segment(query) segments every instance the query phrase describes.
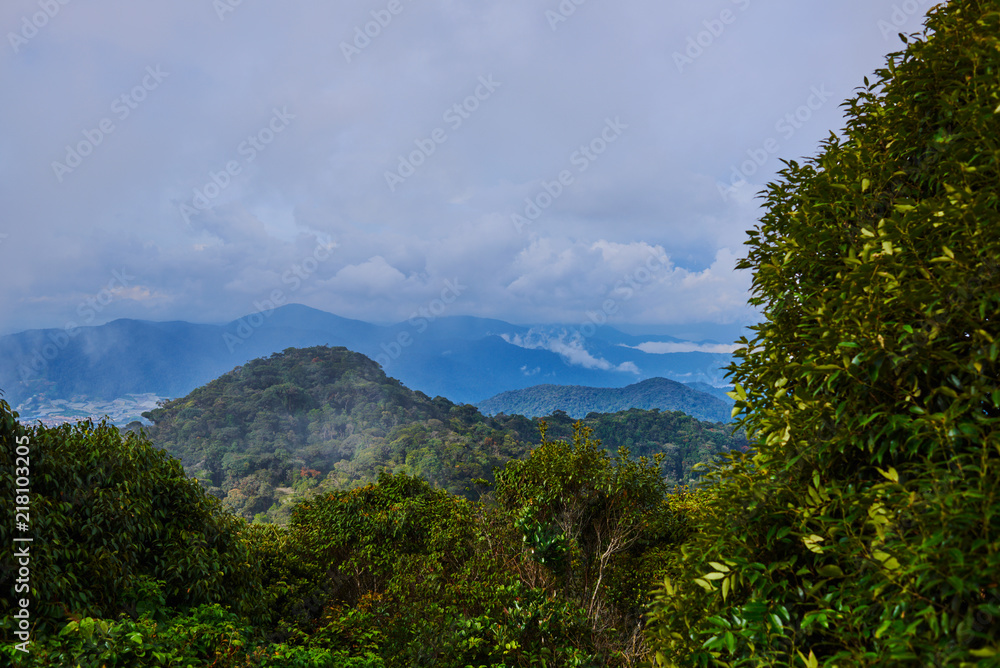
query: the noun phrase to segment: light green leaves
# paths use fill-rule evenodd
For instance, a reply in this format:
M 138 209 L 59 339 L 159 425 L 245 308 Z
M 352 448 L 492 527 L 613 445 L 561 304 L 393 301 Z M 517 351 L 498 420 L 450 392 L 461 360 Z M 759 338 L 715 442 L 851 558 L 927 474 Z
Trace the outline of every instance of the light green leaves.
M 813 534 L 802 538 L 803 543 L 807 549 L 817 554 L 822 554 L 824 549 L 819 545 L 827 539 L 817 535 Z
M 875 468 L 882 476 L 891 481 L 898 483 L 899 481 L 899 475 L 895 468 L 890 467 L 887 471 L 877 467 Z

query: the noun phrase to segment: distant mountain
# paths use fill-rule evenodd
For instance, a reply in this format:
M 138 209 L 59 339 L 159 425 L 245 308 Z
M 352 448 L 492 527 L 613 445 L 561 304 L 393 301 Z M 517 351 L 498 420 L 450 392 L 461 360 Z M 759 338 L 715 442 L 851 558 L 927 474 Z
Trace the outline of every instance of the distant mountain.
M 504 392 L 475 405 L 486 415 L 509 414 L 518 414 L 530 417 L 550 415 L 556 411 L 565 411 L 570 417 L 583 418 L 592 412 L 601 413 L 613 413 L 634 408 L 684 412 L 700 420 L 712 422 L 731 422 L 732 399 L 727 403 L 718 397 L 681 383 L 664 378 L 653 378 L 622 388 L 605 388 L 574 386 L 540 385 L 520 390 Z
M 733 399 L 727 394 L 733 390 L 732 385 L 722 387 L 710 385 L 703 382 L 689 382 L 684 384 L 693 389 L 709 394 L 718 398 L 727 404 L 731 408 L 735 403 Z
M 198 478 L 233 511 L 250 518 L 262 512 L 280 522 L 288 495 L 316 489 L 343 489 L 373 482 L 381 469 L 419 475 L 452 493 L 474 495 L 474 479 L 492 480 L 494 467 L 526 454 L 539 440 L 538 422 L 519 415 L 488 418 L 471 405 L 459 405 L 412 390 L 386 375 L 374 361 L 344 348 L 318 347 L 288 350 L 242 365 L 188 394 L 143 415 L 154 424 L 145 430 L 154 444 L 180 460 L 189 474 Z M 590 417 L 586 422 L 610 450 L 627 444 L 636 456 L 665 453 L 662 469 L 672 485 L 696 481 L 692 467 L 735 447 L 746 447 L 746 439 L 719 425 L 703 423 L 681 412 L 635 411 Z M 569 438 L 573 420 L 561 412 L 548 417 L 550 439 Z
M 731 361 L 731 355 L 700 352 L 652 354 L 641 349 L 645 343 L 677 343 L 673 337 L 629 335 L 604 325 L 584 338 L 573 326 L 521 326 L 494 320 L 465 316 L 435 317 L 429 314 L 387 327 L 341 317 L 294 303 L 248 316 L 223 325 L 117 320 L 100 326 L 65 329 L 33 330 L 0 337 L 0 388 L 15 409 L 32 397 L 44 403 L 59 400 L 111 400 L 131 394 L 152 394 L 171 397 L 181 396 L 238 365 L 282 350 L 322 345 L 341 346 L 374 359 L 384 371 L 411 388 L 459 402 L 478 402 L 504 391 L 521 389 L 542 383 L 617 388 L 649 378 L 664 377 L 685 382 L 719 383 L 723 377 L 720 369 Z

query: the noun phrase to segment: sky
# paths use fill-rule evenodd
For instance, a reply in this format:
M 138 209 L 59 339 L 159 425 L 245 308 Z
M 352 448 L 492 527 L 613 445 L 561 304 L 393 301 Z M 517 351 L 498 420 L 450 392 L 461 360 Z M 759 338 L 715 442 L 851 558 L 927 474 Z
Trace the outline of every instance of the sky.
M 573 323 L 605 308 L 608 323 L 625 329 L 738 328 L 760 318 L 747 304 L 752 274 L 735 270 L 747 234 L 761 214 L 760 192 L 781 167 L 780 160 L 816 156 L 821 141 L 844 126 L 842 103 L 902 45 L 896 33 L 919 31 L 931 0 L 690 0 L 676 3 L 659 0 L 369 0 L 347 3 L 240 0 L 94 0 L 6 0 L 0 7 L 0 78 L 5 83 L 0 112 L 0 334 L 129 318 L 220 323 L 285 303 L 299 303 L 347 317 L 382 323 L 402 321 L 429 304 L 447 303 L 447 314 L 496 318 L 519 324 Z

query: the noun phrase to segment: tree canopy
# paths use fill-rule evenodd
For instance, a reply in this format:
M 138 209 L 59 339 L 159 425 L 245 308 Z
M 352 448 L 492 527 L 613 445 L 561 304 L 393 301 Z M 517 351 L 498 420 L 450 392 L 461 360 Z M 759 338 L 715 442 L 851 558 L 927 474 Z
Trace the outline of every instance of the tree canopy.
M 849 120 L 842 136 L 830 135 L 816 159 L 789 163 L 765 192 L 766 212 L 748 240 L 749 252 L 739 267 L 754 270 L 753 300 L 765 316 L 751 340 L 744 339 L 731 371 L 737 387 L 734 395 L 756 452 L 733 454 L 691 512 L 696 529 L 652 610 L 651 629 L 661 665 L 993 665 L 1000 648 L 1000 500 L 995 487 L 1000 469 L 1000 388 L 998 382 L 1000 270 L 1000 1 L 958 0 L 931 10 L 925 35 L 912 38 L 845 106 Z

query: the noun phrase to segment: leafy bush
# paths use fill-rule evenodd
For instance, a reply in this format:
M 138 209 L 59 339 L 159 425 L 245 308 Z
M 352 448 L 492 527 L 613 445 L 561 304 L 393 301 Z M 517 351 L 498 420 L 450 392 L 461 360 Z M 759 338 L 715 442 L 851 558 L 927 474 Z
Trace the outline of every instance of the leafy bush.
M 111 425 L 87 422 L 53 428 L 25 427 L 18 422 L 6 402 L 0 401 L 0 513 L 13 520 L 15 499 L 15 438 L 29 446 L 30 509 L 31 617 L 35 633 L 42 636 L 59 628 L 69 615 L 115 619 L 120 612 L 136 615 L 155 606 L 181 607 L 225 601 L 240 613 L 260 620 L 265 617 L 259 573 L 242 533 L 247 523 L 221 511 L 219 504 L 183 473 L 181 466 L 138 434 L 123 435 Z M 10 520 L 0 524 L 0 566 L 7 595 L 0 597 L 4 641 L 11 641 L 13 602 L 25 596 L 16 594 L 13 574 L 18 571 L 13 552 L 14 525 Z
M 819 157 L 804 164 L 788 162 L 779 182 L 767 187 L 767 211 L 748 241 L 751 251 L 740 267 L 755 269 L 753 304 L 763 307 L 765 321 L 736 354 L 737 406 L 745 411 L 741 424 L 752 434 L 757 454 L 735 453 L 709 477 L 715 484 L 699 492 L 689 516 L 693 532 L 653 605 L 650 636 L 657 665 L 995 665 L 1000 651 L 1000 498 L 995 491 L 1000 465 L 1000 390 L 998 386 L 1000 258 L 1000 1 L 957 0 L 931 10 L 925 35 L 894 56 L 846 107 L 849 115 L 845 138 L 829 137 Z

